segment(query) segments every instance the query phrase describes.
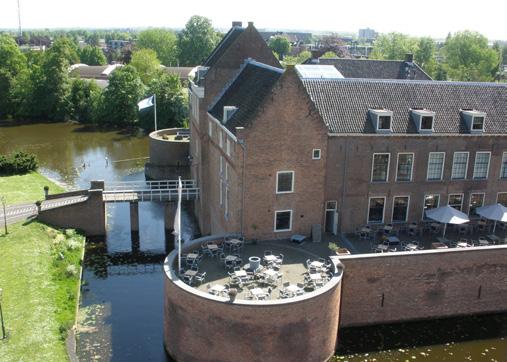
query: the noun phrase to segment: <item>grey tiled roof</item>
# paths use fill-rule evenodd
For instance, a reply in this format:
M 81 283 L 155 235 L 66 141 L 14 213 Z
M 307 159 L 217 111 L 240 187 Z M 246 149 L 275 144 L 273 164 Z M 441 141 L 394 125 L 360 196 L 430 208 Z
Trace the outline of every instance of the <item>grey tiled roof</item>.
M 346 78 L 360 78 L 383 79 L 401 79 L 424 80 L 432 80 L 417 64 L 412 62 L 410 63 L 404 61 L 382 60 L 354 59 L 340 58 L 324 59 L 326 58 L 319 58 L 318 64 L 323 65 L 334 65 L 341 74 Z
M 209 113 L 218 120 L 222 122 L 223 116 L 223 110 L 224 106 L 234 106 L 239 108 L 227 122 L 225 125 L 232 133 L 235 133 L 235 128 L 247 126 L 256 113 L 261 103 L 270 93 L 272 88 L 282 74 L 283 70 L 250 60 L 247 60 L 234 80 L 225 89 L 223 93 L 213 105 L 209 108 Z
M 244 28 L 240 27 L 234 26 L 227 32 L 219 43 L 205 61 L 202 65 L 209 67 L 213 66 L 221 57 L 223 54 L 244 30 Z
M 434 124 L 434 133 L 469 133 L 465 124 L 460 115 L 460 109 L 474 109 L 487 113 L 484 133 L 495 134 L 507 134 L 507 85 L 491 83 L 463 83 L 453 82 L 393 80 L 350 79 L 326 80 L 309 79 L 302 82 L 328 128 L 331 133 L 375 133 L 367 114 L 369 109 L 385 108 L 393 111 L 392 126 L 393 133 L 418 133 L 410 116 L 409 109 L 424 108 L 436 112 Z

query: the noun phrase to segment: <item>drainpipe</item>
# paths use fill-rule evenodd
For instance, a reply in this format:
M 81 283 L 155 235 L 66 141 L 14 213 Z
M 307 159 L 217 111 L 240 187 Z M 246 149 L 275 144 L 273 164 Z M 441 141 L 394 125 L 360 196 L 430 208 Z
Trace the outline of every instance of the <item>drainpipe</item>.
M 347 136 L 345 139 L 345 144 L 344 149 L 345 147 L 344 158 L 343 166 L 342 179 L 342 190 L 341 194 L 340 207 L 339 212 L 340 210 L 339 219 L 339 225 L 340 231 L 339 229 L 340 234 L 342 233 L 341 228 L 343 217 L 343 205 L 345 193 L 346 177 L 346 171 L 348 168 L 348 147 L 349 139 Z
M 246 166 L 245 162 L 246 156 L 246 144 L 244 140 L 245 139 L 238 139 L 238 144 L 242 147 L 243 151 L 242 180 L 242 198 L 241 215 L 240 226 L 240 230 L 242 237 L 244 234 L 244 211 L 245 189 L 245 170 Z

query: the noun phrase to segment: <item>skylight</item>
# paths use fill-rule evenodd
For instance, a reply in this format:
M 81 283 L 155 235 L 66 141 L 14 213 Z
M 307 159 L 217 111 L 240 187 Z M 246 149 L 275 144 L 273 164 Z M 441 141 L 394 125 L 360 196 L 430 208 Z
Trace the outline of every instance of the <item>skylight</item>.
M 320 65 L 306 64 L 304 65 L 296 65 L 295 67 L 301 79 L 340 79 L 344 78 L 342 74 L 332 65 Z

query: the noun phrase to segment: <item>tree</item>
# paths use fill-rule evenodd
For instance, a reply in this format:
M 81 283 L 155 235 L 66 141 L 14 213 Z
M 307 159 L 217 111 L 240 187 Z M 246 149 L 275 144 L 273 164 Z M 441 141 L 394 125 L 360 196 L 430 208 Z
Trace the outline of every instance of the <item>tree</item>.
M 97 112 L 98 104 L 101 93 L 101 91 L 97 84 L 92 79 L 91 81 L 79 79 L 74 79 L 71 84 L 69 99 L 69 114 L 70 118 L 81 123 L 91 123 L 95 121 L 97 117 Z
M 158 59 L 155 51 L 151 49 L 142 49 L 134 52 L 130 63 L 134 68 L 135 67 L 140 77 L 144 84 L 148 84 L 155 76 L 160 70 L 160 63 Z
M 436 45 L 433 39 L 429 37 L 421 37 L 418 41 L 414 59 L 418 65 L 419 65 L 429 74 L 434 74 L 436 67 L 435 55 L 436 49 Z
M 157 118 L 158 128 L 167 128 L 182 127 L 187 117 L 188 109 L 186 98 L 183 92 L 179 76 L 175 74 L 171 74 L 164 72 L 150 82 L 145 97 L 156 94 L 157 110 Z M 153 107 L 142 111 L 139 116 L 140 123 L 140 127 L 150 131 L 154 129 L 154 124 Z
M 176 65 L 178 61 L 177 37 L 173 31 L 162 29 L 150 29 L 141 32 L 138 37 L 136 44 L 139 49 L 151 49 L 155 51 L 160 62 L 167 66 Z
M 195 15 L 186 23 L 185 28 L 179 33 L 178 40 L 180 66 L 191 66 L 201 64 L 212 51 L 220 39 L 212 27 L 211 19 Z
M 329 51 L 325 53 L 319 58 L 328 59 L 338 58 L 337 54 L 331 51 Z
M 13 104 L 12 95 L 13 88 L 17 77 L 27 69 L 27 61 L 25 56 L 21 52 L 14 39 L 3 34 L 0 38 L 0 118 L 11 114 L 16 110 Z
M 87 45 L 80 51 L 80 62 L 89 65 L 103 65 L 107 64 L 107 60 L 102 50 L 99 47 Z
M 85 41 L 88 45 L 93 46 L 99 46 L 100 38 L 99 33 L 95 31 L 94 32 L 88 33 L 85 37 Z
M 110 75 L 108 87 L 104 91 L 100 103 L 100 118 L 104 123 L 121 127 L 134 125 L 137 118 L 137 104 L 144 92 L 144 87 L 134 66 L 127 65 L 118 69 Z
M 78 49 L 75 43 L 70 39 L 66 37 L 59 37 L 53 44 L 47 53 L 50 54 L 56 54 L 57 57 L 61 58 L 65 58 L 69 64 L 75 64 L 79 63 Z
M 407 53 L 411 53 L 414 54 L 417 49 L 417 40 L 406 35 L 394 32 L 387 34 L 382 34 L 375 40 L 372 52 L 369 58 L 375 59 L 398 60 L 405 59 Z
M 287 38 L 283 36 L 279 35 L 276 36 L 272 37 L 271 37 L 269 41 L 268 45 L 272 51 L 276 53 L 279 57 L 281 59 L 290 52 L 291 46 Z
M 499 57 L 497 52 L 489 47 L 487 38 L 476 32 L 464 31 L 452 35 L 447 38 L 443 49 L 448 75 L 450 79 L 464 81 L 492 81 L 498 70 Z

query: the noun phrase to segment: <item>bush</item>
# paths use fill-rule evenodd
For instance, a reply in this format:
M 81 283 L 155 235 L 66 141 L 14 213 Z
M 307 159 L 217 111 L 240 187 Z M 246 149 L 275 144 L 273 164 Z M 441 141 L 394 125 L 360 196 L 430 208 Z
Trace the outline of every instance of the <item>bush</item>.
M 0 175 L 16 175 L 25 174 L 29 172 L 37 170 L 38 166 L 38 160 L 35 154 L 23 152 L 24 151 L 18 151 L 13 153 L 8 156 L 0 155 Z

